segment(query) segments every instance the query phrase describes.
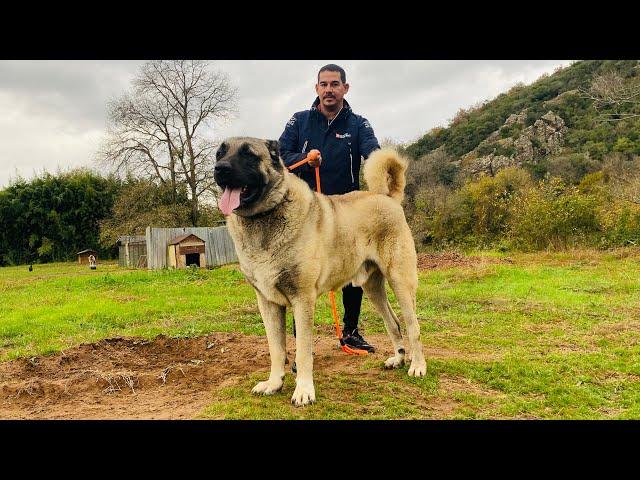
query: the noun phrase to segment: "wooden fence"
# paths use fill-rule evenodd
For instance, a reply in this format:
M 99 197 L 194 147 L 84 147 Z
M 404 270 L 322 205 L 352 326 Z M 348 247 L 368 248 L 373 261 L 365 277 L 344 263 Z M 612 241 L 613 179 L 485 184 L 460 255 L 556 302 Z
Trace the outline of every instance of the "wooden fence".
M 146 257 L 147 253 L 146 248 L 146 237 L 144 236 L 123 236 L 119 237 L 117 243 L 119 250 L 119 257 L 118 264 L 123 267 L 138 268 L 146 267 Z
M 214 266 L 237 262 L 237 257 L 233 242 L 229 234 L 226 226 L 218 227 L 195 227 L 173 228 L 159 228 L 147 227 L 146 232 L 147 260 L 147 265 L 149 269 L 161 269 L 167 267 L 167 248 L 170 241 L 175 237 L 186 234 L 193 234 L 205 241 L 205 253 L 207 266 Z

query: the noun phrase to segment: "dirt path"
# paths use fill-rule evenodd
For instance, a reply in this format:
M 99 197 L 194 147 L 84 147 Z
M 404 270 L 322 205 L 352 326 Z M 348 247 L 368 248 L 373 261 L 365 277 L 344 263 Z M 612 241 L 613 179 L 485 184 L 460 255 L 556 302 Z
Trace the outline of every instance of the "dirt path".
M 205 337 L 189 338 L 172 338 L 160 336 L 151 341 L 132 338 L 114 338 L 69 349 L 57 355 L 37 357 L 0 363 L 0 418 L 7 419 L 179 419 L 192 418 L 211 401 L 214 390 L 238 383 L 249 374 L 259 371 L 269 372 L 269 357 L 266 337 L 226 333 L 215 333 Z M 334 337 L 327 335 L 315 335 L 315 367 L 324 371 L 342 371 L 346 374 L 354 371 L 361 359 L 340 354 Z M 392 352 L 384 350 L 389 339 L 384 335 L 371 335 L 369 339 L 382 348 L 372 356 L 381 362 Z M 295 349 L 294 338 L 287 338 L 288 357 L 292 361 Z

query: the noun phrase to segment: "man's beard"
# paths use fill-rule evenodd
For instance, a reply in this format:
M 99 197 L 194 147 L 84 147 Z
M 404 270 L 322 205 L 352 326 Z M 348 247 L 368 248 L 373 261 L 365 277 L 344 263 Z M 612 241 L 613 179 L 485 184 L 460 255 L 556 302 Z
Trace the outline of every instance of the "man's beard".
M 339 103 L 335 97 L 329 97 L 335 100 L 335 103 L 330 105 L 326 105 L 323 101 L 323 104 L 322 105 L 325 110 L 329 112 L 337 112 L 340 107 Z

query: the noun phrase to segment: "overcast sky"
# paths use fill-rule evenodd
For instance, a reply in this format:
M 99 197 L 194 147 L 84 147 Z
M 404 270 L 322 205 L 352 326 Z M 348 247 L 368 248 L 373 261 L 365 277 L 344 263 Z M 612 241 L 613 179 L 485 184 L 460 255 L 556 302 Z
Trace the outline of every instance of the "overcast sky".
M 413 141 L 435 126 L 445 126 L 459 109 L 493 98 L 518 82 L 531 83 L 544 73 L 552 73 L 556 67 L 570 65 L 570 60 L 505 61 L 342 61 L 333 59 L 316 61 L 212 61 L 212 68 L 227 73 L 238 90 L 238 113 L 235 119 L 217 128 L 217 137 L 240 135 L 277 139 L 293 112 L 308 109 L 315 98 L 314 86 L 318 69 L 328 63 L 337 63 L 346 70 L 350 90 L 346 97 L 355 112 L 369 119 L 379 141 L 389 137 L 400 142 Z M 0 61 L 0 188 L 7 186 L 18 174 L 28 179 L 45 171 L 54 172 L 78 166 L 95 166 L 93 159 L 106 129 L 106 102 L 127 90 L 143 61 Z

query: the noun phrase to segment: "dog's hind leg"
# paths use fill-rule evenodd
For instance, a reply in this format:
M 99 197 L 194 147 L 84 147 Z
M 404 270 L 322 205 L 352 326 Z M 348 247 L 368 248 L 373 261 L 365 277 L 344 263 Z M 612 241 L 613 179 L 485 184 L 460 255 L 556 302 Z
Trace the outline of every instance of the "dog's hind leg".
M 303 406 L 315 402 L 315 389 L 313 381 L 313 355 L 312 351 L 313 343 L 312 338 L 315 303 L 316 299 L 315 296 L 304 297 L 300 296 L 291 300 L 296 330 L 296 355 L 295 359 L 297 368 L 296 385 L 291 401 L 296 406 Z
M 388 279 L 391 287 L 395 294 L 401 309 L 404 322 L 405 322 L 410 352 L 411 364 L 408 372 L 409 376 L 424 376 L 426 373 L 426 362 L 424 356 L 423 348 L 420 338 L 420 327 L 416 315 L 417 274 L 415 264 L 408 263 L 402 267 L 396 265 L 394 269 L 388 272 Z M 411 268 L 413 265 L 413 273 Z
M 270 375 L 267 381 L 259 382 L 252 390 L 253 393 L 268 395 L 274 394 L 282 389 L 285 372 L 286 350 L 286 331 L 285 320 L 286 308 L 269 301 L 256 289 L 256 293 L 258 300 L 258 304 L 265 328 L 268 342 L 271 362 L 271 368 Z
M 385 327 L 393 345 L 395 355 L 387 359 L 384 364 L 385 368 L 398 368 L 404 365 L 405 351 L 403 344 L 400 324 L 388 301 L 384 283 L 385 283 L 385 278 L 377 267 L 370 275 L 367 281 L 363 284 L 363 288 L 367 296 L 374 306 L 376 310 L 382 317 L 384 321 Z

